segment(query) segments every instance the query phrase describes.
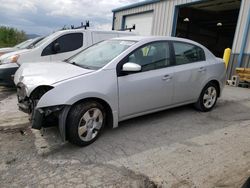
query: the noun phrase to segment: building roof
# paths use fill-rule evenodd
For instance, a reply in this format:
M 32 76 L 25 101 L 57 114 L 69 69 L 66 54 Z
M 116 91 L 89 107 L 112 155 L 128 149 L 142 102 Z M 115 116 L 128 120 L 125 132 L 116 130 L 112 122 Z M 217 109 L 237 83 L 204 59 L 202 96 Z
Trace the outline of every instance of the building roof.
M 144 1 L 132 4 L 118 8 L 112 10 L 112 12 L 116 12 L 128 9 L 135 8 L 141 6 L 150 4 L 155 3 L 160 1 L 162 0 L 146 0 Z

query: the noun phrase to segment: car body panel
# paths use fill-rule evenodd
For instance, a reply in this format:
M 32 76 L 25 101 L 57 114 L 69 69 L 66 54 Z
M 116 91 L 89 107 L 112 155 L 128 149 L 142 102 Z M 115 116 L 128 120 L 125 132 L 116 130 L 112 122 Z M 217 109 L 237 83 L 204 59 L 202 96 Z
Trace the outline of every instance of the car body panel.
M 142 112 L 167 106 L 172 104 L 173 92 L 174 85 L 171 77 L 173 77 L 175 67 L 167 67 L 167 68 L 137 73 L 118 77 L 119 99 L 119 118 L 125 118 L 130 115 Z M 165 76 L 169 76 L 169 78 L 165 79 Z
M 93 72 L 93 70 L 89 70 L 73 65 L 69 63 L 63 62 L 59 61 L 61 62 L 52 62 L 54 63 L 46 62 L 34 64 L 32 63 L 26 63 L 24 64 L 17 70 L 16 75 L 14 81 L 16 85 L 20 82 L 26 83 L 30 83 L 27 86 L 29 87 L 35 85 L 33 86 L 42 85 L 51 85 L 59 81 L 81 75 L 86 74 L 90 72 Z M 27 94 L 29 96 L 32 91 L 33 90 L 29 90 Z
M 13 51 L 16 50 L 18 50 L 13 47 L 8 47 L 6 48 L 0 48 L 0 56 Z
M 175 83 L 179 83 L 175 85 L 174 92 L 174 103 L 180 103 L 190 101 L 197 100 L 201 90 L 201 86 L 204 79 L 205 81 L 207 76 L 207 71 L 205 71 L 207 65 L 207 61 L 203 61 L 199 62 L 196 62 L 188 64 L 180 65 L 174 67 L 176 67 L 175 72 L 175 74 L 173 78 Z M 204 67 L 204 71 L 200 69 Z
M 14 85 L 12 74 L 13 76 L 19 67 L 16 63 L 9 63 L 11 64 L 6 64 L 0 65 L 0 85 L 8 85 L 6 86 Z
M 42 108 L 47 106 L 64 105 L 72 105 L 78 101 L 82 99 L 89 98 L 98 98 L 102 99 L 112 106 L 116 110 L 118 105 L 115 105 L 117 100 L 118 93 L 117 92 L 117 80 L 115 70 L 100 70 L 92 72 L 87 74 L 76 77 L 71 78 L 59 83 L 51 84 L 54 88 L 43 95 L 43 96 L 39 101 L 36 108 Z M 101 77 L 98 79 L 94 79 L 97 74 Z M 75 87 L 77 83 L 78 87 Z M 62 92 L 66 90 L 68 92 Z M 57 93 L 60 92 L 60 95 Z M 85 70 L 87 69 L 82 69 Z

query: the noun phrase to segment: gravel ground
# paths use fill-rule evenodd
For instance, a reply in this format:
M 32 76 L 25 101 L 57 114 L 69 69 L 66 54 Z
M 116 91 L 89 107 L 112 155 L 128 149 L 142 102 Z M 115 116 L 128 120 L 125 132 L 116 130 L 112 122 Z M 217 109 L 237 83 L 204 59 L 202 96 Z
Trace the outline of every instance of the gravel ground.
M 122 122 L 118 129 L 107 129 L 96 142 L 86 148 L 80 148 L 67 143 L 61 143 L 57 130 L 52 127 L 41 135 L 39 131 L 32 130 L 28 127 L 10 130 L 0 131 L 0 187 L 128 187 L 199 187 L 203 188 L 210 187 L 241 187 L 250 175 L 250 89 L 226 87 L 222 97 L 213 111 L 206 113 L 197 112 L 190 105 L 149 115 Z M 11 99 L 12 92 L 2 91 L 0 95 L 0 104 L 3 108 L 4 101 Z M 17 125 L 19 120 L 13 119 Z M 7 106 L 4 111 L 8 111 Z

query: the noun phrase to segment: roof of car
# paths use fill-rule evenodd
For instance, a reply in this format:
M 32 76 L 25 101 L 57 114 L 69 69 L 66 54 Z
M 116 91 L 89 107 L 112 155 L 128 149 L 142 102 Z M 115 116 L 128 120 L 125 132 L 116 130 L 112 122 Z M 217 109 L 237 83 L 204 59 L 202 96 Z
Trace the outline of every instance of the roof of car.
M 124 37 L 114 38 L 117 40 L 126 40 L 139 41 L 154 40 L 171 40 L 184 41 L 195 42 L 188 39 L 175 37 L 167 36 L 126 36 Z
M 113 38 L 116 40 L 124 40 L 137 41 L 139 41 L 137 42 L 142 41 L 146 42 L 149 41 L 166 40 L 171 40 L 185 42 L 193 44 L 204 47 L 202 45 L 194 41 L 188 39 L 176 37 L 166 36 L 127 36 L 125 37 Z
M 55 33 L 65 33 L 80 32 L 93 32 L 108 33 L 117 33 L 124 34 L 126 32 L 126 34 L 131 35 L 135 35 L 135 33 L 133 32 L 119 31 L 113 30 L 107 30 L 93 29 L 89 29 L 80 28 L 76 29 L 72 29 L 60 30 Z

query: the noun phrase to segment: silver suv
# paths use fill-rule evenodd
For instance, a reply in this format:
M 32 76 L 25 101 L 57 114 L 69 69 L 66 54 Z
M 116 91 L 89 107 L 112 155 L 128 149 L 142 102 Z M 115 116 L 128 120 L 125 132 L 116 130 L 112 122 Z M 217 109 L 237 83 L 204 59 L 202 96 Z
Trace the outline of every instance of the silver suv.
M 87 145 L 95 141 L 105 126 L 109 124 L 114 128 L 118 126 L 118 122 L 131 118 L 158 111 L 182 105 L 193 103 L 197 109 L 205 112 L 211 110 L 214 106 L 223 89 L 225 81 L 225 66 L 223 60 L 217 58 L 207 49 L 203 46 L 195 42 L 189 40 L 171 37 L 128 37 L 109 40 L 94 45 L 72 57 L 65 62 L 45 63 L 27 63 L 22 65 L 15 74 L 15 84 L 17 85 L 19 108 L 23 111 L 31 114 L 32 127 L 36 129 L 58 124 L 61 135 L 64 141 L 68 140 L 72 143 L 82 146 Z

